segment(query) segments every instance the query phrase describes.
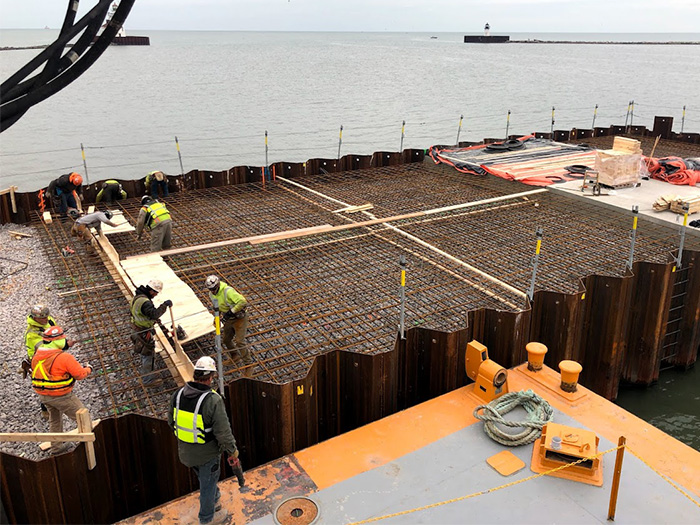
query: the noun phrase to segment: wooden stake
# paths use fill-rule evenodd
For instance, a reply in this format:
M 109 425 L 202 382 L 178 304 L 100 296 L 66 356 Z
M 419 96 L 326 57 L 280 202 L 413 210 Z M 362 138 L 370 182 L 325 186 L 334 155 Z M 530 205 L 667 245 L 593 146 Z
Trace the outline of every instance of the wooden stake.
M 13 213 L 17 213 L 16 201 L 15 196 L 15 191 L 18 189 L 17 186 L 10 186 L 10 194 L 12 210 Z
M 617 451 L 614 475 L 610 498 L 609 510 L 607 520 L 614 521 L 621 474 L 624 452 L 626 443 L 626 439 L 624 436 L 620 436 L 618 443 L 619 447 Z
M 79 433 L 92 433 L 92 422 L 87 408 L 82 408 L 76 412 L 77 428 Z M 88 468 L 90 470 L 94 469 L 96 465 L 96 461 L 94 445 L 94 434 L 92 434 L 93 439 L 86 443 L 86 453 Z
M 20 232 L 9 230 L 8 233 L 15 236 L 22 237 L 33 237 L 31 236 L 33 235 Z
M 651 158 L 652 158 L 659 141 L 661 137 L 661 135 L 659 135 L 655 140 L 653 147 L 649 156 Z

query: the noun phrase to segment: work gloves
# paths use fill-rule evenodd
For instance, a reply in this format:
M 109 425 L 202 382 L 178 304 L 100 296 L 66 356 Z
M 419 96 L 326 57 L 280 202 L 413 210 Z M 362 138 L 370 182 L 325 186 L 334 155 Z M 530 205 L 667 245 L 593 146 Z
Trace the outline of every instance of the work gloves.
M 167 300 L 162 303 L 162 304 L 166 306 L 166 308 L 169 308 L 173 306 L 173 302 L 171 300 Z

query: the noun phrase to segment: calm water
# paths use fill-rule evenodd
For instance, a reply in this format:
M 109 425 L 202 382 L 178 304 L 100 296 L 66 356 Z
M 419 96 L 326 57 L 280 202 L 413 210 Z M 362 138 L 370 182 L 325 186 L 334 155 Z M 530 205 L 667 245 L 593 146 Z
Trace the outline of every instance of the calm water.
M 556 108 L 555 129 L 591 126 L 594 106 L 599 104 L 596 125 L 624 124 L 629 99 L 636 102 L 634 122 L 651 127 L 654 115 L 672 115 L 678 132 L 683 105 L 687 105 L 686 130 L 700 132 L 700 46 L 588 45 L 465 45 L 462 33 L 304 33 L 131 31 L 152 37 L 150 47 L 111 47 L 86 74 L 66 89 L 30 110 L 16 125 L 0 135 L 0 187 L 17 184 L 23 191 L 42 187 L 58 175 L 74 168 L 83 173 L 80 143 L 86 147 L 89 179 L 139 178 L 156 168 L 172 174 L 181 172 L 174 139 L 179 138 L 185 169 L 225 169 L 236 165 L 265 165 L 264 130 L 269 130 L 269 161 L 302 161 L 314 157 L 336 157 L 340 124 L 344 126 L 341 154 L 400 149 L 402 121 L 406 121 L 404 148 L 455 143 L 460 114 L 465 118 L 460 140 L 505 136 L 507 110 L 511 110 L 510 134 L 550 130 L 552 105 Z M 657 385 L 647 390 L 622 389 L 618 403 L 699 450 L 698 368 L 686 373 L 666 371 Z M 510 34 L 515 39 L 630 41 L 699 41 L 700 34 L 521 34 Z M 51 43 L 58 32 L 50 30 L 1 30 L 0 46 L 26 46 Z M 0 76 L 3 80 L 40 52 L 36 50 L 0 52 Z
M 591 127 L 594 105 L 599 104 L 597 125 L 624 123 L 629 99 L 636 102 L 634 122 L 651 126 L 654 115 L 674 115 L 678 130 L 683 105 L 688 106 L 685 129 L 700 129 L 700 64 L 700 46 L 586 45 L 469 45 L 462 43 L 463 33 L 308 33 L 132 31 L 152 37 L 150 47 L 111 47 L 81 79 L 33 109 L 0 137 L 0 185 L 17 184 L 22 189 L 37 189 L 68 168 L 82 171 L 81 142 L 86 146 L 89 180 L 142 177 L 150 170 L 180 173 L 174 136 L 180 140 L 184 169 L 224 169 L 237 165 L 264 165 L 265 159 L 264 131 L 269 130 L 269 162 L 337 156 L 339 125 L 344 126 L 341 154 L 400 149 L 402 120 L 406 121 L 404 147 L 424 148 L 437 143 L 455 143 L 460 114 L 465 116 L 461 141 L 504 136 L 507 113 L 511 109 L 510 134 L 550 130 L 552 106 L 556 107 L 555 128 Z M 700 40 L 700 34 L 609 35 L 605 34 L 511 34 L 513 38 L 600 40 Z M 0 32 L 0 46 L 49 43 L 57 33 L 51 30 L 4 30 Z M 0 52 L 0 76 L 5 79 L 40 51 L 27 50 Z

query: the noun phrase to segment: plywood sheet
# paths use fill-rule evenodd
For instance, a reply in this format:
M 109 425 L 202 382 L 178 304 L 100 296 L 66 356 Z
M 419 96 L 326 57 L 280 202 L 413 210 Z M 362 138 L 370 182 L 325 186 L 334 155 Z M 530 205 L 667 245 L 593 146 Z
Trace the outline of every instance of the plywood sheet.
M 111 221 L 119 226 L 115 227 L 112 227 L 105 224 L 102 225 L 102 230 L 105 235 L 107 235 L 124 232 L 135 231 L 135 227 L 129 223 L 127 219 L 124 216 L 122 210 L 116 210 L 112 211 L 113 215 Z
M 173 303 L 173 312 L 176 325 L 180 325 L 185 330 L 187 337 L 179 342 L 182 344 L 210 333 L 214 331 L 213 322 L 213 316 L 199 299 L 191 288 L 181 280 L 165 262 L 161 256 L 157 254 L 121 261 L 121 266 L 136 286 L 145 285 L 150 279 L 157 278 L 163 282 L 163 290 L 153 302 L 157 306 L 169 298 Z M 161 321 L 168 329 L 172 329 L 172 323 L 168 312 L 161 317 Z

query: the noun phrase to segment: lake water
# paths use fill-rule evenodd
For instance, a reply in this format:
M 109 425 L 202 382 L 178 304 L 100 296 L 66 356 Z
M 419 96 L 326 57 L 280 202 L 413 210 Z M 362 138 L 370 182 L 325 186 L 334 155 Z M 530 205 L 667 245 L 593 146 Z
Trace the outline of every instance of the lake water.
M 84 174 L 80 146 L 85 145 L 89 179 L 138 178 L 157 168 L 173 175 L 181 171 L 174 140 L 178 136 L 185 172 L 194 168 L 220 170 L 239 165 L 262 165 L 266 162 L 264 132 L 269 131 L 267 162 L 297 162 L 316 157 L 337 157 L 340 125 L 344 126 L 341 155 L 400 149 L 402 121 L 406 120 L 404 148 L 426 148 L 433 144 L 454 144 L 461 114 L 465 116 L 460 141 L 505 136 L 507 112 L 511 110 L 509 134 L 550 130 L 553 105 L 557 130 L 591 126 L 595 104 L 599 105 L 596 125 L 624 124 L 629 100 L 635 100 L 634 122 L 652 127 L 654 115 L 675 116 L 674 130 L 680 131 L 683 105 L 687 106 L 685 130 L 700 132 L 700 46 L 522 44 L 464 45 L 462 33 L 330 33 L 133 31 L 152 38 L 149 47 L 110 47 L 90 70 L 61 92 L 31 109 L 18 123 L 0 135 L 0 187 L 17 184 L 22 191 L 38 189 L 63 172 L 76 170 Z M 658 384 L 647 390 L 621 389 L 619 404 L 699 450 L 698 368 L 687 372 L 664 371 Z M 700 34 L 522 34 L 511 34 L 512 39 L 627 41 L 700 41 Z M 51 43 L 58 33 L 51 30 L 1 30 L 0 46 L 25 46 Z M 37 50 L 0 51 L 0 75 L 3 80 L 41 51 Z
M 334 158 L 338 155 L 339 127 L 344 126 L 341 154 L 400 149 L 402 121 L 406 121 L 403 147 L 418 148 L 455 143 L 460 115 L 465 115 L 460 141 L 505 136 L 507 112 L 511 111 L 509 133 L 549 131 L 555 106 L 555 130 L 591 126 L 595 104 L 599 104 L 596 125 L 624 124 L 629 100 L 635 100 L 634 122 L 651 127 L 655 115 L 675 116 L 674 130 L 679 130 L 683 105 L 687 106 L 685 130 L 700 130 L 700 46 L 506 44 L 494 45 L 463 44 L 463 33 L 321 33 L 134 31 L 133 35 L 149 35 L 151 46 L 111 46 L 90 70 L 67 88 L 31 109 L 18 123 L 0 135 L 0 186 L 18 185 L 22 190 L 37 189 L 65 171 L 83 171 L 80 144 L 85 146 L 89 180 L 142 177 L 156 168 L 171 174 L 181 173 L 174 137 L 179 139 L 184 169 L 225 169 L 238 165 L 265 165 L 265 130 L 269 131 L 267 162 L 286 161 L 297 162 L 316 157 Z M 652 41 L 699 41 L 700 34 L 511 34 L 513 39 Z M 50 43 L 58 32 L 51 30 L 1 30 L 0 46 L 24 46 Z M 41 51 L 34 50 L 0 52 L 0 75 L 4 79 Z

